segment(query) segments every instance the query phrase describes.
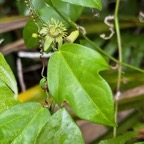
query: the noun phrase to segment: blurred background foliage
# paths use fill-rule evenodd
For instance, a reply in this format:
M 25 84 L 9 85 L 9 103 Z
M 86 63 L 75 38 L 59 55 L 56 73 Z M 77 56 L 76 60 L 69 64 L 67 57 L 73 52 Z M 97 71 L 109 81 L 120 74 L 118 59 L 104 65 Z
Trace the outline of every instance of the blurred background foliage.
M 23 37 L 23 29 L 27 22 L 30 20 L 29 13 L 25 5 L 24 0 L 0 0 L 0 39 L 5 39 L 0 46 L 0 50 L 4 55 L 9 64 L 13 71 L 16 77 L 18 82 L 19 93 L 19 98 L 21 102 L 28 101 L 37 101 L 43 104 L 46 96 L 44 92 L 39 88 L 38 84 L 41 77 L 41 71 L 42 65 L 39 57 L 34 57 L 34 55 L 28 58 L 27 53 L 24 58 L 20 57 L 20 52 L 32 52 L 30 54 L 39 53 L 39 47 L 28 48 L 24 42 Z M 118 133 L 122 133 L 128 130 L 135 130 L 139 132 L 139 135 L 134 141 L 144 140 L 144 119 L 143 115 L 144 97 L 144 74 L 124 67 L 123 70 L 122 86 L 121 88 L 123 97 L 119 101 L 119 111 L 123 111 L 119 115 L 120 121 Z M 121 0 L 119 15 L 121 32 L 122 44 L 122 48 L 123 61 L 127 63 L 140 68 L 144 69 L 144 18 L 142 23 L 139 20 L 139 11 L 144 12 L 144 0 Z M 116 35 L 114 35 L 111 39 L 107 40 L 100 38 L 100 34 L 105 33 L 107 35 L 111 34 L 108 28 L 104 23 L 104 18 L 109 15 L 113 15 L 115 6 L 115 0 L 103 0 L 103 8 L 101 12 L 95 9 L 76 7 L 79 11 L 78 17 L 71 17 L 78 24 L 82 26 L 86 29 L 88 37 L 100 46 L 104 50 L 111 55 L 116 58 L 118 58 Z M 97 143 L 98 139 L 110 137 L 112 134 L 112 129 L 107 128 L 102 134 L 97 136 L 97 126 L 95 130 L 90 125 L 88 130 L 95 134 L 94 136 L 90 133 L 86 132 L 84 127 L 81 123 L 80 125 L 84 135 L 86 143 Z M 101 73 L 102 75 L 110 85 L 114 93 L 115 92 L 117 80 L 117 70 L 112 70 Z M 47 12 L 42 9 L 44 1 L 42 0 L 39 4 L 33 4 L 37 6 L 36 10 L 39 13 L 43 13 L 43 19 L 46 20 L 49 18 L 53 17 L 54 13 L 51 11 Z M 75 41 L 94 49 L 93 47 L 80 37 Z M 45 65 L 46 67 L 48 58 L 45 58 Z M 111 61 L 110 62 L 111 66 L 116 64 Z M 70 27 L 67 31 L 73 31 Z M 73 11 L 71 16 L 75 15 Z M 110 21 L 113 23 L 115 21 Z M 60 8 L 63 10 L 63 7 Z

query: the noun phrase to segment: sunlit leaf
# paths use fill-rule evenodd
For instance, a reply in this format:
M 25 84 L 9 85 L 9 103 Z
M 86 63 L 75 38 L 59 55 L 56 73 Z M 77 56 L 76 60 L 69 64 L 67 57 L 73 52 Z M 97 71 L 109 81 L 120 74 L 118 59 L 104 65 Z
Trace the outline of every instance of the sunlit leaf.
M 15 95 L 12 91 L 4 82 L 0 80 L 0 113 L 1 113 L 6 110 L 10 107 L 16 104 L 18 104 L 18 101 L 15 97 Z
M 108 65 L 103 57 L 97 52 L 86 47 L 76 44 L 64 44 L 61 49 L 53 54 L 50 59 L 48 66 L 48 86 L 50 91 L 56 102 L 60 105 L 64 100 L 69 104 L 76 115 L 83 119 L 97 123 L 106 125 L 115 126 L 114 117 L 114 105 L 112 93 L 107 83 L 97 72 L 104 70 L 109 69 L 109 65 Z
M 25 104 L 20 104 L 12 107 L 8 110 L 1 114 L 0 115 L 0 143 L 3 144 L 8 144 L 12 143 L 19 144 L 25 143 L 26 144 L 32 144 L 36 142 L 36 138 L 37 138 L 42 128 L 46 123 L 48 120 L 50 116 L 50 114 L 47 109 L 42 107 L 40 104 L 36 103 L 23 103 Z
M 11 69 L 4 58 L 2 54 L 0 52 L 0 80 L 2 81 L 13 91 L 17 98 L 18 89 L 17 91 L 17 84 L 15 78 Z
M 48 122 L 43 128 L 37 140 L 37 142 L 36 144 L 55 144 L 84 144 L 83 138 L 79 128 L 78 127 L 72 119 L 65 108 L 63 108 L 59 110 L 52 116 L 51 117 Z

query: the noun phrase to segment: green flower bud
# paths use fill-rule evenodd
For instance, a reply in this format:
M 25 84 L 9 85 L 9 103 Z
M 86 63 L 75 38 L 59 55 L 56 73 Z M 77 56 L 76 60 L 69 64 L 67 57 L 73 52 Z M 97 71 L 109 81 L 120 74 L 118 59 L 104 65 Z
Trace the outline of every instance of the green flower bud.
M 34 38 L 38 38 L 38 34 L 37 33 L 33 33 L 32 36 Z
M 43 50 L 44 48 L 44 52 L 48 53 L 52 50 L 52 46 L 51 45 L 54 39 L 49 36 L 46 36 L 45 38 L 44 45 Z
M 39 83 L 40 87 L 44 90 L 47 90 L 48 88 L 47 84 L 47 80 L 44 76 L 40 81 Z
M 76 40 L 79 35 L 79 31 L 78 30 L 74 30 L 76 31 L 73 31 L 70 35 L 66 37 L 66 40 L 71 43 L 72 43 Z

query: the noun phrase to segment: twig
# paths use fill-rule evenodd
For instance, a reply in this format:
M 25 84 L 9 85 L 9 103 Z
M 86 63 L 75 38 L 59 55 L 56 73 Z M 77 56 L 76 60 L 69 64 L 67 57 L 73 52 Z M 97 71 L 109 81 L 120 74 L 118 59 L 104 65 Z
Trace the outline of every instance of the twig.
M 5 18 L 1 19 L 0 24 L 0 34 L 3 33 L 14 30 L 20 28 L 24 27 L 26 23 L 29 19 L 29 17 L 16 16 L 18 17 Z
M 28 52 L 20 51 L 19 53 L 18 51 L 18 56 L 21 58 L 32 58 L 30 59 L 39 58 L 40 57 L 40 53 L 38 52 Z M 45 53 L 43 54 L 43 58 L 49 58 L 52 54 L 52 52 L 51 52 L 47 54 Z
M 22 69 L 22 65 L 21 58 L 18 57 L 17 60 L 17 67 L 18 77 L 21 88 L 21 89 L 23 93 L 26 89 L 24 81 Z
M 114 24 L 110 23 L 109 21 L 114 19 L 114 18 L 113 14 L 112 16 L 106 16 L 104 20 L 104 23 L 108 26 L 109 26 L 110 33 L 109 36 L 105 36 L 107 35 L 104 33 L 100 35 L 100 37 L 106 40 L 110 39 L 114 34 L 115 33 L 114 28 Z
M 26 48 L 25 43 L 24 45 L 24 40 L 22 39 L 20 39 L 16 41 L 8 44 L 2 47 L 0 47 L 0 52 L 4 54 L 5 55 L 10 54 L 8 53 L 19 51 L 27 49 Z

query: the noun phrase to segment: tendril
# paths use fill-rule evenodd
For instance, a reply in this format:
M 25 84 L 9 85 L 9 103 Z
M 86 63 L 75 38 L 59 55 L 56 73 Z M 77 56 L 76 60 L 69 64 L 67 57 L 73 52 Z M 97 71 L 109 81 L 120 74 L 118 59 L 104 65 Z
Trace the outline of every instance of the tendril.
M 109 36 L 105 36 L 107 35 L 105 33 L 100 35 L 100 37 L 106 40 L 110 39 L 114 34 L 115 33 L 114 28 L 114 24 L 110 23 L 109 21 L 114 19 L 114 16 L 107 16 L 106 18 L 105 16 L 104 22 L 108 27 L 109 25 L 109 28 L 110 32 L 111 32 Z
M 28 8 L 32 19 L 36 26 L 37 26 L 38 30 L 38 35 L 39 43 L 40 53 L 40 57 L 42 64 L 41 76 L 44 77 L 44 69 L 45 67 L 43 59 L 43 47 L 42 36 L 40 34 L 40 27 L 38 23 L 37 22 L 36 18 L 38 18 L 42 24 L 43 26 L 45 23 L 42 19 L 34 9 L 34 7 L 31 1 L 32 0 L 25 0 L 25 3 Z

